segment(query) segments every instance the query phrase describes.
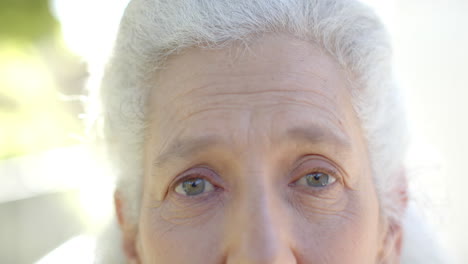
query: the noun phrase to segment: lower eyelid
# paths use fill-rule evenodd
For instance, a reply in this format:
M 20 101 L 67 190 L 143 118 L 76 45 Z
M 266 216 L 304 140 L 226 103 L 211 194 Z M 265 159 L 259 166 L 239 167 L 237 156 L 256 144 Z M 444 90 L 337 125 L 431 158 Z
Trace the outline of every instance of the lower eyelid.
M 172 193 L 162 207 L 161 216 L 167 221 L 169 221 L 175 224 L 186 224 L 193 225 L 199 223 L 201 223 L 212 216 L 218 211 L 214 209 L 221 205 L 221 200 L 218 192 L 216 190 L 211 192 L 205 193 L 195 196 L 186 196 L 176 193 Z
M 308 197 L 314 199 L 319 199 L 321 202 L 323 199 L 328 200 L 334 200 L 338 197 L 341 192 L 342 188 L 340 188 L 340 183 L 336 181 L 335 182 L 323 187 L 316 187 L 316 188 L 308 186 L 300 185 L 293 185 L 292 187 L 293 193 L 297 193 L 299 196 L 304 197 Z
M 181 209 L 190 211 L 197 210 L 200 208 L 211 207 L 218 203 L 220 201 L 221 193 L 216 187 L 213 191 L 201 193 L 202 194 L 191 196 L 185 195 L 173 192 L 172 195 L 169 195 L 169 202 L 174 205 L 178 205 L 176 207 Z

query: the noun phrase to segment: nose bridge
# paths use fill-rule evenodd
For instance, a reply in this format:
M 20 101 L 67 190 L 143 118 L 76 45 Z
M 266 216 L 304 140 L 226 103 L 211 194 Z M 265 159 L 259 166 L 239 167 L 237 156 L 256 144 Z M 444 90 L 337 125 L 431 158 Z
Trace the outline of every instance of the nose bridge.
M 229 243 L 227 255 L 227 263 L 239 263 L 252 264 L 271 263 L 269 264 L 282 263 L 287 264 L 292 263 L 296 263 L 290 243 L 291 238 L 288 232 L 286 212 L 282 208 L 281 202 L 276 191 L 268 185 L 270 184 L 260 181 L 253 181 L 252 184 L 245 188 L 239 195 L 228 220 L 228 224 L 226 225 Z M 258 180 L 258 176 L 250 175 Z

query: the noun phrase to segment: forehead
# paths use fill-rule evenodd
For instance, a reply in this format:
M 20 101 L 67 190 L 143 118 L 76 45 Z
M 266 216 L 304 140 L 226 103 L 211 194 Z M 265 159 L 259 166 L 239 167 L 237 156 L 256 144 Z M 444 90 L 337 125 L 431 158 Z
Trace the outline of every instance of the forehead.
M 225 84 L 243 77 L 251 82 L 275 81 L 283 91 L 298 91 L 294 83 L 303 84 L 302 89 L 306 86 L 329 86 L 325 89 L 322 89 L 322 93 L 335 98 L 337 93 L 345 86 L 346 75 L 342 69 L 334 60 L 315 45 L 286 35 L 266 35 L 247 44 L 243 43 L 235 43 L 223 49 L 209 49 L 191 48 L 170 57 L 163 68 L 158 73 L 153 80 L 157 85 L 157 89 L 153 89 L 153 94 L 172 96 L 188 95 L 198 92 L 206 92 L 226 89 Z M 244 81 L 243 85 L 239 85 L 230 88 L 232 92 L 240 92 L 247 90 L 253 93 L 266 89 L 261 85 L 248 85 Z M 222 85 L 207 85 L 221 83 Z
M 156 142 L 166 141 L 180 137 L 196 135 L 206 137 L 207 131 L 230 136 L 245 134 L 247 129 L 273 134 L 278 137 L 281 132 L 297 128 L 299 124 L 309 127 L 315 126 L 329 131 L 338 131 L 342 134 L 337 137 L 345 138 L 349 136 L 349 130 L 354 126 L 346 75 L 337 63 L 313 44 L 283 35 L 269 35 L 258 39 L 246 45 L 233 45 L 227 48 L 217 50 L 189 49 L 170 58 L 154 80 L 150 106 L 153 124 L 152 131 L 157 138 Z M 271 128 L 279 123 L 283 123 L 283 129 Z

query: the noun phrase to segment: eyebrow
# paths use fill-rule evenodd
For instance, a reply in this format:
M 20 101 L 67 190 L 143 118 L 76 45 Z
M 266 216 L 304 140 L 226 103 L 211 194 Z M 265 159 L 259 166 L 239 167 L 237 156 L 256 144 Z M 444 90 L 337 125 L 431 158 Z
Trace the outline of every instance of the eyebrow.
M 157 166 L 161 166 L 165 163 L 172 159 L 177 158 L 184 158 L 194 154 L 198 152 L 202 152 L 207 149 L 222 144 L 222 140 L 218 136 L 212 135 L 207 135 L 201 137 L 195 138 L 191 138 L 177 139 L 173 142 L 169 144 L 169 146 L 160 152 L 153 164 Z
M 300 127 L 294 127 L 288 130 L 285 135 L 284 141 L 301 141 L 313 144 L 318 144 L 323 143 L 327 144 L 334 145 L 342 149 L 351 149 L 351 141 L 349 135 L 342 130 L 338 129 L 328 130 L 330 129 L 324 129 L 318 126 L 314 126 L 308 127 L 298 126 Z
M 210 148 L 212 149 L 218 146 L 226 145 L 222 138 L 216 135 L 207 135 L 199 137 L 177 139 L 168 145 L 168 147 L 162 150 L 158 155 L 154 161 L 153 164 L 160 167 L 169 161 L 176 158 L 186 158 L 197 153 L 203 152 Z M 348 135 L 340 130 L 326 130 L 318 126 L 313 126 L 311 127 L 294 127 L 288 130 L 279 140 L 287 142 L 296 141 L 312 144 L 329 144 L 335 146 L 339 149 L 348 150 L 351 148 L 351 142 Z

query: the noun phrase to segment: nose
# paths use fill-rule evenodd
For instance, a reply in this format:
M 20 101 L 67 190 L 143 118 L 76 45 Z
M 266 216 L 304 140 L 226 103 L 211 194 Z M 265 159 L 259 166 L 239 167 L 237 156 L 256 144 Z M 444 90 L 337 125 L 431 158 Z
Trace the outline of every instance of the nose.
M 264 192 L 258 192 L 254 195 L 249 197 L 245 196 L 241 204 L 231 211 L 231 216 L 228 220 L 227 230 L 229 248 L 227 254 L 227 264 L 296 264 L 296 260 L 293 252 L 291 241 L 291 237 L 288 231 L 287 217 L 281 207 L 280 202 Z

